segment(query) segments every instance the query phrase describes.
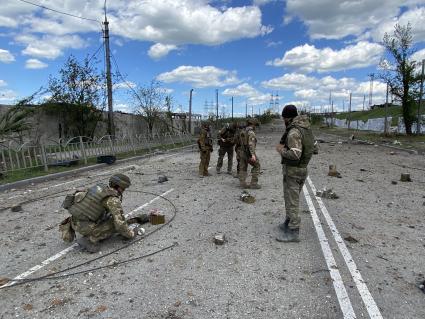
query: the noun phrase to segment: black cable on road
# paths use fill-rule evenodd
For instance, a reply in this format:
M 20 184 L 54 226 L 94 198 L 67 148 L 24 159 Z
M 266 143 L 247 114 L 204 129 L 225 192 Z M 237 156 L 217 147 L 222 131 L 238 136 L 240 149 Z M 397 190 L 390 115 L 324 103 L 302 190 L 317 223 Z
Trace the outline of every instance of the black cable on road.
M 12 285 L 0 288 L 1 289 L 7 289 L 12 287 L 21 285 L 27 283 L 38 281 L 53 279 L 60 279 L 72 276 L 89 272 L 92 272 L 109 267 L 121 265 L 126 263 L 144 258 L 158 253 L 169 249 L 178 245 L 176 243 L 149 254 L 136 257 L 116 262 L 111 265 L 101 266 L 79 271 L 73 273 L 56 276 L 57 275 L 83 266 L 116 253 L 142 240 L 155 233 L 164 227 L 172 222 L 177 214 L 177 208 L 173 202 L 167 198 L 161 195 L 149 192 L 137 190 L 126 190 L 126 192 L 130 192 L 141 193 L 152 195 L 163 199 L 170 203 L 173 209 L 173 214 L 171 218 L 165 223 L 146 234 L 144 236 L 132 241 L 127 244 L 98 257 L 94 258 L 71 267 L 48 274 L 43 276 L 31 278 L 11 280 L 17 282 Z

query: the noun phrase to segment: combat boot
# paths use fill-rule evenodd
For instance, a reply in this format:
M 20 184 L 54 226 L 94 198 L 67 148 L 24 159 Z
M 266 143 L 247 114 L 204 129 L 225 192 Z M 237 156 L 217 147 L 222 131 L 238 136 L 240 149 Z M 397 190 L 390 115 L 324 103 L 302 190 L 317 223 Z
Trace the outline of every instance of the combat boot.
M 286 232 L 280 233 L 276 236 L 276 240 L 280 242 L 298 242 L 300 241 L 299 236 L 299 229 L 292 229 L 288 228 Z
M 240 188 L 247 189 L 249 188 L 249 185 L 245 182 L 240 182 Z
M 284 222 L 280 224 L 279 225 L 279 229 L 283 231 L 283 232 L 287 232 L 289 228 L 288 229 L 289 221 L 290 221 L 289 218 L 286 218 Z
M 84 250 L 90 253 L 96 253 L 100 251 L 100 246 L 98 243 L 94 243 L 89 240 L 88 238 L 84 237 L 80 237 L 77 241 L 77 242 L 83 250 Z
M 251 183 L 249 187 L 251 189 L 261 189 L 261 185 L 257 184 L 258 183 L 253 184 Z
M 216 169 L 216 173 L 219 174 L 221 174 L 221 168 L 217 167 Z

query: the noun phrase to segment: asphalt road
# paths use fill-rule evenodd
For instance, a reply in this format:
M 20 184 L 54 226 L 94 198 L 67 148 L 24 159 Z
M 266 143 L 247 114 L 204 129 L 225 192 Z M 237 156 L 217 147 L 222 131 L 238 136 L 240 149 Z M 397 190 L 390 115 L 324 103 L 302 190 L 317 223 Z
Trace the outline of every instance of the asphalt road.
M 284 208 L 280 160 L 273 147 L 279 141 L 281 132 L 258 131 L 262 189 L 249 191 L 257 200 L 252 205 L 240 201 L 241 190 L 236 179 L 226 174 L 217 175 L 214 170 L 218 152 L 212 153 L 211 177 L 200 179 L 197 174 L 200 154 L 190 150 L 179 153 L 162 155 L 70 177 L 0 194 L 1 208 L 32 199 L 40 199 L 23 205 L 23 212 L 0 211 L 0 278 L 33 278 L 64 270 L 61 275 L 83 270 L 88 272 L 63 278 L 38 281 L 0 289 L 0 318 L 332 318 L 425 318 L 424 293 L 415 286 L 424 279 L 424 262 L 425 166 L 423 156 L 399 152 L 390 156 L 391 150 L 379 147 L 338 143 L 337 137 L 321 136 L 325 141 L 310 165 L 310 178 L 303 193 L 301 207 L 302 226 L 300 243 L 284 244 L 275 241 L 276 227 L 284 218 Z M 106 181 L 112 170 L 125 172 L 131 177 L 133 185 L 125 194 L 123 204 L 126 211 L 161 209 L 169 219 L 176 213 L 172 222 L 144 239 L 116 253 L 69 271 L 65 269 L 106 254 L 129 243 L 117 237 L 103 243 L 101 254 L 89 255 L 59 240 L 58 223 L 68 215 L 59 207 L 65 194 L 75 187 Z M 336 199 L 322 199 L 315 196 L 315 191 L 331 186 L 340 198 Z M 327 177 L 328 164 L 336 164 L 343 178 Z M 392 184 L 391 180 L 398 180 L 402 172 L 410 172 L 413 182 Z M 222 232 L 228 241 L 223 245 L 214 245 L 213 236 Z M 119 265 L 115 263 L 156 252 L 157 254 Z M 162 173 L 170 180 L 160 184 L 156 180 Z M 146 225 L 147 234 L 159 226 Z M 174 204 L 160 198 L 161 194 Z

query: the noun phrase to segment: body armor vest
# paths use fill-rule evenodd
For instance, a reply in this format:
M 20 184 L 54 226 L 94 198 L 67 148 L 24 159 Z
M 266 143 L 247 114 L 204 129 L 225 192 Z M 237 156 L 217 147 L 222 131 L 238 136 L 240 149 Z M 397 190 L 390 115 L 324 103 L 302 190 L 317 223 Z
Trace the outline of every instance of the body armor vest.
M 314 148 L 314 139 L 313 134 L 311 129 L 307 129 L 297 125 L 291 125 L 284 134 L 281 139 L 280 144 L 285 145 L 289 145 L 287 140 L 289 132 L 291 129 L 295 128 L 299 130 L 301 134 L 302 138 L 302 153 L 299 161 L 290 160 L 282 157 L 282 164 L 285 164 L 289 166 L 294 166 L 302 168 L 306 168 L 313 154 Z
M 76 219 L 90 221 L 95 222 L 102 218 L 106 211 L 101 202 L 106 198 L 110 196 L 118 196 L 118 194 L 113 190 L 104 185 L 95 185 L 86 191 L 79 193 L 75 195 L 74 203 L 68 210 L 71 215 Z

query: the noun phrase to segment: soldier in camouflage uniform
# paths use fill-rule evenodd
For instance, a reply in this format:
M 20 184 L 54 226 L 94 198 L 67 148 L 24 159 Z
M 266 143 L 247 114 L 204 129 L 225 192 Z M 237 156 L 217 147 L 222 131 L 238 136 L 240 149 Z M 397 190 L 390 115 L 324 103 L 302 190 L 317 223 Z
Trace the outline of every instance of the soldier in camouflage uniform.
M 240 132 L 239 136 L 241 145 L 240 158 L 240 170 L 239 174 L 240 186 L 243 188 L 260 189 L 261 187 L 258 183 L 258 176 L 260 172 L 260 164 L 259 159 L 256 153 L 256 147 L 257 141 L 255 133 L 255 129 L 256 121 L 253 119 L 248 119 L 246 128 Z M 251 173 L 251 181 L 249 185 L 246 183 L 248 164 L 252 166 Z
M 237 164 L 237 171 L 234 177 L 239 179 L 240 167 L 240 161 L 241 155 L 240 153 L 242 149 L 240 134 L 242 130 L 245 130 L 245 126 L 243 125 L 237 125 L 237 128 L 235 132 L 235 140 L 234 138 L 235 149 Z
M 276 151 L 281 155 L 281 159 L 283 172 L 283 182 L 286 217 L 285 222 L 279 225 L 280 231 L 275 240 L 282 242 L 299 242 L 299 236 L 300 219 L 299 212 L 299 196 L 307 176 L 307 166 L 312 156 L 314 149 L 314 138 L 307 115 L 302 115 L 298 116 L 297 108 L 293 105 L 286 105 L 282 112 L 282 116 L 285 122 L 286 130 L 279 143 L 276 147 Z
M 228 165 L 227 166 L 227 174 L 232 174 L 233 157 L 234 149 L 234 143 L 236 127 L 236 122 L 231 125 L 227 125 L 220 130 L 218 134 L 218 144 L 220 147 L 218 153 L 218 159 L 216 168 L 217 174 L 221 174 L 221 169 L 223 165 L 223 158 L 227 152 Z
M 200 152 L 200 156 L 199 173 L 199 177 L 212 176 L 208 172 L 208 167 L 209 165 L 211 152 L 213 151 L 213 144 L 209 125 L 207 122 L 203 122 L 201 127 L 200 136 L 198 140 L 198 144 Z
M 84 249 L 90 252 L 95 252 L 99 251 L 99 247 L 98 242 L 110 237 L 114 234 L 117 233 L 128 239 L 134 238 L 137 234 L 139 230 L 136 228 L 130 230 L 129 225 L 124 216 L 121 204 L 123 191 L 131 185 L 130 180 L 125 174 L 114 174 L 109 181 L 109 186 L 99 184 L 87 189 L 78 190 L 72 195 L 67 195 L 63 207 L 67 209 L 71 216 L 63 221 L 60 226 L 62 233 L 62 238 L 66 241 L 72 241 L 75 237 L 75 231 L 82 235 L 77 241 Z

